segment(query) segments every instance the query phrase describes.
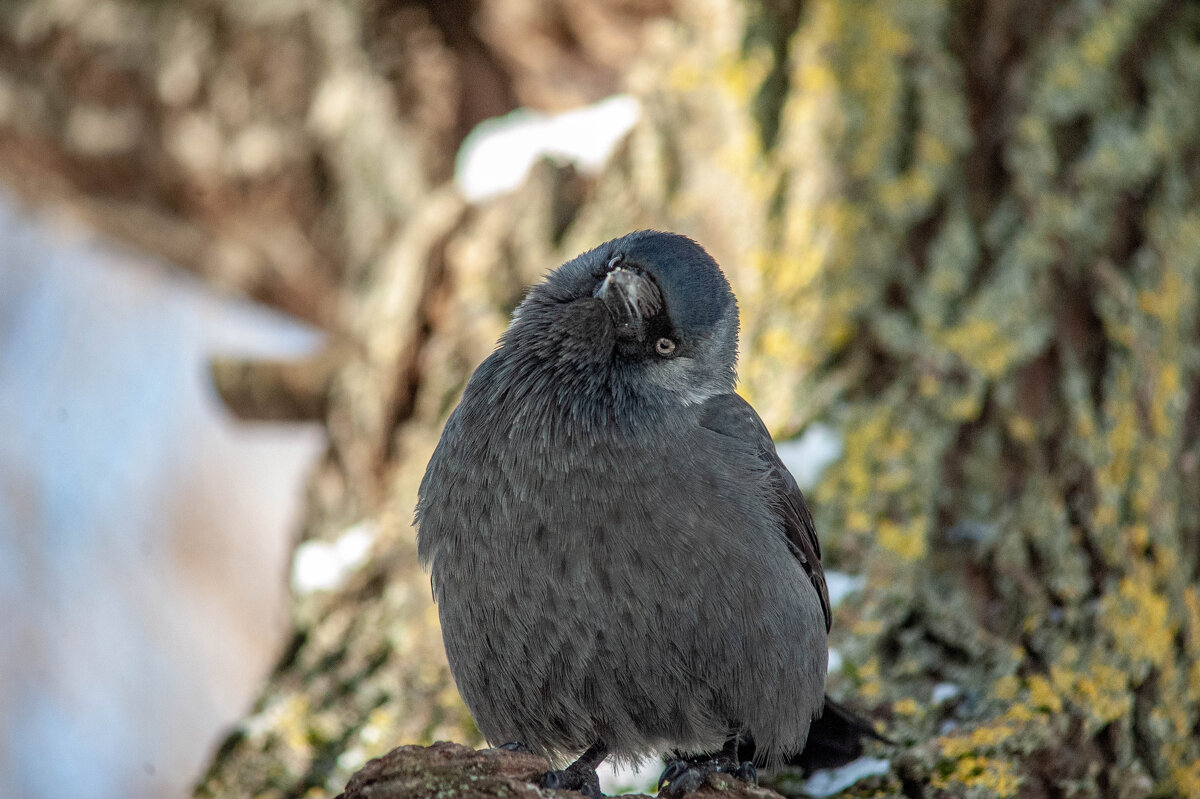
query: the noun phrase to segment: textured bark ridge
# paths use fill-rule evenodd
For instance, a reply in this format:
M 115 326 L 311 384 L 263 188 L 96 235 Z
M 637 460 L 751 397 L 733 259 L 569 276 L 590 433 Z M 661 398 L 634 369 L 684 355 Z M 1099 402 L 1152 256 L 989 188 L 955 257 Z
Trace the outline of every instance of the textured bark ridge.
M 337 799 L 427 799 L 432 796 L 527 799 L 542 797 L 579 797 L 575 791 L 538 789 L 538 783 L 549 767 L 549 762 L 533 755 L 490 749 L 477 751 L 458 744 L 439 742 L 428 747 L 410 746 L 400 747 L 370 762 L 354 775 Z M 781 799 L 775 792 L 735 780 L 725 775 L 715 774 L 706 776 L 706 782 L 692 795 L 696 799 L 719 796 L 725 799 Z M 631 799 L 649 799 L 645 794 L 636 794 Z
M 64 206 L 100 229 L 333 331 L 330 352 L 308 364 L 218 364 L 215 374 L 231 404 L 247 417 L 324 418 L 331 444 L 312 475 L 303 538 L 331 539 L 360 524 L 376 534 L 373 558 L 336 590 L 295 597 L 295 637 L 250 714 L 218 750 L 198 796 L 336 794 L 355 770 L 398 743 L 450 738 L 480 744 L 448 678 L 425 577 L 416 568 L 409 522 L 417 477 L 470 369 L 488 352 L 526 282 L 581 250 L 631 229 L 656 226 L 694 235 L 723 263 L 742 303 L 742 388 L 778 435 L 821 421 L 842 432 L 844 451 L 812 495 L 829 565 L 866 575 L 868 587 L 836 612 L 833 641 L 846 663 L 829 683 L 834 695 L 859 697 L 900 743 L 889 774 L 854 789 L 866 796 L 1200 796 L 1200 350 L 1197 346 L 1200 274 L 1200 5 L 1174 0 L 1029 2 L 905 0 L 679 4 L 668 22 L 655 2 L 550 3 L 531 17 L 518 0 L 460 4 L 477 19 L 521 19 L 522 28 L 461 36 L 427 4 L 194 2 L 163 4 L 115 0 L 92 4 L 13 2 L 0 9 L 0 175 L 30 200 Z M 514 195 L 472 207 L 446 181 L 467 122 L 512 105 L 594 98 L 621 85 L 642 100 L 643 117 L 610 164 L 596 177 L 544 162 Z
M 448 796 L 508 797 L 534 799 L 542 795 L 537 788 L 537 782 L 550 766 L 546 761 L 533 755 L 497 750 L 476 751 L 458 744 L 439 742 L 430 747 L 410 746 L 400 747 L 370 762 L 353 776 L 338 799 L 422 799 L 443 792 Z

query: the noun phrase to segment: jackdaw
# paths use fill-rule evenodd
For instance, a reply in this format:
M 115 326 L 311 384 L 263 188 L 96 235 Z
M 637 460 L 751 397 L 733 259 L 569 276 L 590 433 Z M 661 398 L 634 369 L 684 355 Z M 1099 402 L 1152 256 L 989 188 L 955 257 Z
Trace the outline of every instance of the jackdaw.
M 717 262 L 694 241 L 681 235 L 643 230 L 603 244 L 556 268 L 528 292 L 494 352 L 475 371 L 448 422 L 420 486 L 416 517 L 420 561 L 430 567 L 450 669 L 480 731 L 489 742 L 528 749 L 561 762 L 583 752 L 569 767 L 548 773 L 542 784 L 600 795 L 595 768 L 607 755 L 628 762 L 662 751 L 676 752 L 662 783 L 676 794 L 697 788 L 707 771 L 722 770 L 753 779 L 754 765 L 739 762 L 738 746 L 752 740 L 761 763 L 800 753 L 824 707 L 830 605 L 813 521 L 800 490 L 779 458 L 767 429 L 751 406 L 735 393 L 739 317 L 735 297 Z M 870 732 L 832 704 L 833 735 L 821 744 L 857 755 L 856 737 Z

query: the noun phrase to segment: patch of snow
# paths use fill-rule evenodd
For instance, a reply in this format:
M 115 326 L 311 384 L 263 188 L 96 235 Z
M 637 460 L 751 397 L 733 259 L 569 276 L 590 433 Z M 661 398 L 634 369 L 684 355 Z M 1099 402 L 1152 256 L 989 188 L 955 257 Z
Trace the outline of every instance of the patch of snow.
M 776 449 L 781 459 L 796 480 L 802 490 L 809 491 L 815 487 L 825 469 L 841 456 L 843 446 L 842 439 L 836 429 L 829 425 L 817 423 L 808 426 L 800 436 L 792 440 L 778 443 Z
M 842 572 L 832 570 L 825 572 L 825 575 L 831 606 L 836 607 L 847 597 L 851 594 L 861 590 L 865 587 L 866 579 L 862 576 L 852 575 Z
M 659 758 L 646 758 L 635 768 L 614 765 L 606 759 L 597 769 L 602 791 L 606 796 L 615 796 L 646 793 L 652 795 L 657 792 L 658 780 L 665 767 Z
M 373 527 L 365 522 L 350 528 L 333 542 L 313 540 L 305 542 L 297 547 L 293 561 L 292 584 L 295 591 L 300 594 L 321 590 L 331 589 L 339 585 L 345 577 L 365 561 L 374 537 Z
M 943 703 L 960 695 L 962 691 L 961 687 L 955 684 L 947 682 L 943 682 L 935 685 L 932 690 L 931 697 L 932 703 L 937 704 Z
M 33 799 L 185 796 L 221 736 L 246 711 L 287 632 L 286 589 L 270 577 L 286 566 L 305 479 L 325 444 L 320 424 L 245 423 L 231 417 L 214 392 L 206 364 L 214 352 L 279 359 L 308 356 L 321 348 L 324 335 L 256 304 L 217 293 L 193 277 L 95 237 L 59 217 L 32 213 L 0 189 L 0 619 L 0 795 Z
M 801 788 L 807 796 L 822 798 L 842 792 L 859 781 L 868 777 L 887 774 L 890 768 L 890 761 L 886 759 L 863 757 L 836 769 L 818 770 L 808 777 Z
M 481 123 L 463 140 L 456 161 L 454 182 L 466 199 L 475 203 L 510 191 L 520 186 L 534 163 L 547 156 L 572 162 L 582 170 L 596 172 L 603 166 L 617 145 L 632 128 L 641 115 L 640 103 L 631 95 L 615 95 L 592 105 L 557 114 L 548 114 L 522 108 Z
M 963 519 L 950 526 L 946 531 L 946 537 L 948 541 L 960 544 L 985 543 L 994 540 L 999 531 L 999 526 L 991 521 Z

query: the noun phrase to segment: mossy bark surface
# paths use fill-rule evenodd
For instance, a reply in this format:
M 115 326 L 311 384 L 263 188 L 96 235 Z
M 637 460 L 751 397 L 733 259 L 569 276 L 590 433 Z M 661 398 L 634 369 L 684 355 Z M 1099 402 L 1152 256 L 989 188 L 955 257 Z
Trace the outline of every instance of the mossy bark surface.
M 673 18 L 621 17 L 607 42 L 637 40 L 610 65 L 601 24 L 566 48 L 593 48 L 594 84 L 612 89 L 617 68 L 644 115 L 609 165 L 595 177 L 543 162 L 516 194 L 471 206 L 446 181 L 470 102 L 443 108 L 434 89 L 505 74 L 510 106 L 540 73 L 484 37 L 455 42 L 419 4 L 402 25 L 373 4 L 312 1 L 247 13 L 239 3 L 99 3 L 87 14 L 68 2 L 6 4 L 4 46 L 0 170 L 30 200 L 68 206 L 101 229 L 332 330 L 335 341 L 305 379 L 280 380 L 278 364 L 263 372 L 289 413 L 322 414 L 331 444 L 311 478 L 302 538 L 331 539 L 361 524 L 376 534 L 373 559 L 337 590 L 295 597 L 295 636 L 253 710 L 217 752 L 198 796 L 337 794 L 353 770 L 396 745 L 448 738 L 480 743 L 448 677 L 426 579 L 416 566 L 409 523 L 416 484 L 442 423 L 473 367 L 487 354 L 526 284 L 575 253 L 634 228 L 659 227 L 694 235 L 723 263 L 742 304 L 742 390 L 783 438 L 819 421 L 841 432 L 844 450 L 811 495 L 829 567 L 865 574 L 868 586 L 836 612 L 833 643 L 845 659 L 829 688 L 875 713 L 898 743 L 890 774 L 857 786 L 859 795 L 1078 796 L 1200 796 L 1200 112 L 1200 5 L 1179 0 L 1029 2 L 908 0 L 677 4 Z

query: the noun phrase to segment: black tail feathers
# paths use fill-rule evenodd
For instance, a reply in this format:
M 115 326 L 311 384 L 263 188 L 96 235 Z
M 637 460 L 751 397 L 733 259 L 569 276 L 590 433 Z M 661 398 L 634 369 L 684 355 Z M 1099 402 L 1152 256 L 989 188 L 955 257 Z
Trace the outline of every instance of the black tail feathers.
M 845 765 L 861 756 L 864 748 L 863 741 L 869 738 L 891 744 L 887 738 L 876 732 L 871 721 L 826 696 L 822 715 L 813 720 L 804 749 L 799 753 L 783 760 L 785 765 L 802 769 L 806 772 Z M 755 747 L 752 739 L 744 738 L 739 745 L 738 759 L 743 761 L 754 759 Z
M 863 741 L 868 738 L 888 743 L 888 739 L 876 732 L 871 721 L 826 696 L 822 715 L 813 721 L 805 747 L 799 754 L 787 759 L 787 764 L 809 771 L 825 768 L 834 768 L 851 762 L 863 754 Z

